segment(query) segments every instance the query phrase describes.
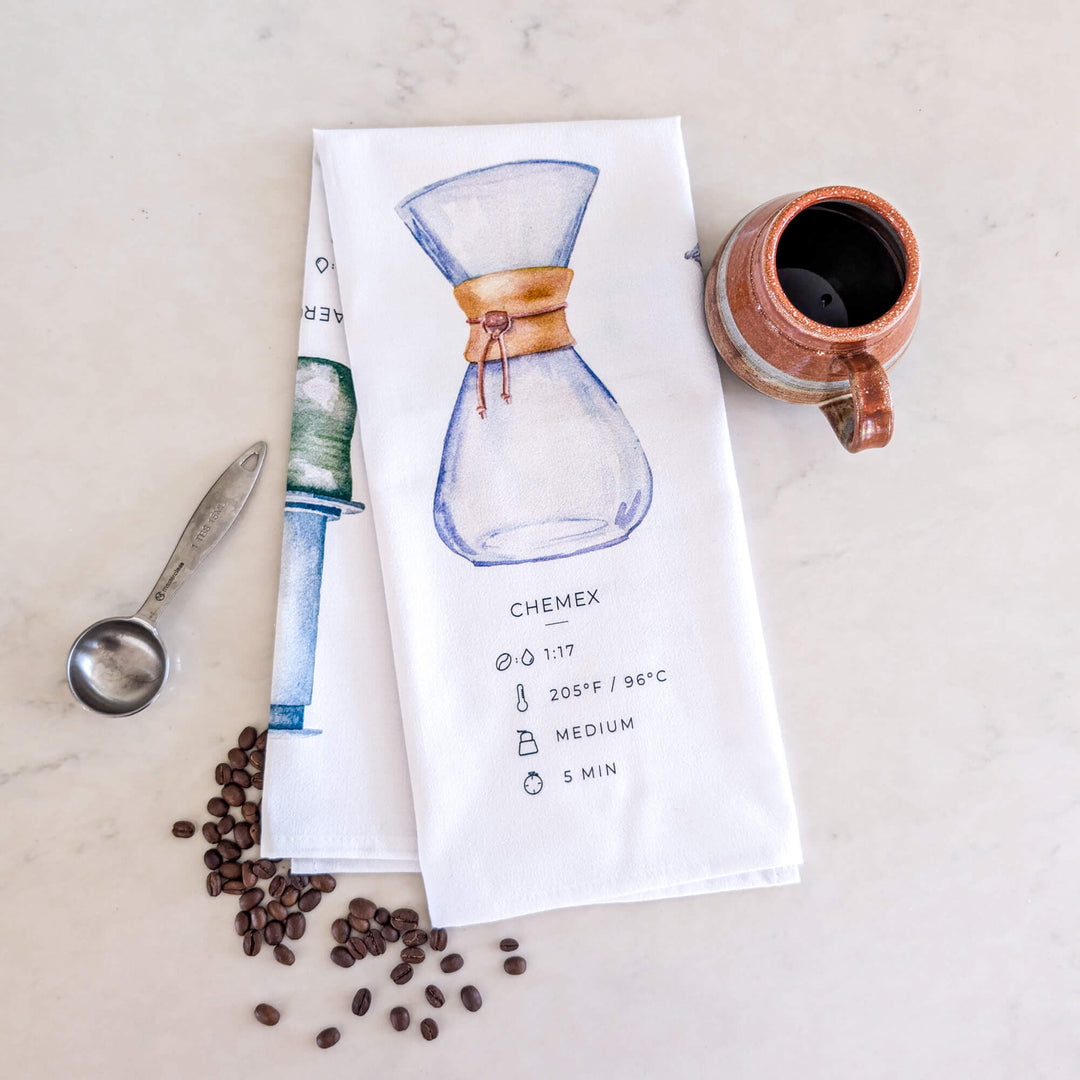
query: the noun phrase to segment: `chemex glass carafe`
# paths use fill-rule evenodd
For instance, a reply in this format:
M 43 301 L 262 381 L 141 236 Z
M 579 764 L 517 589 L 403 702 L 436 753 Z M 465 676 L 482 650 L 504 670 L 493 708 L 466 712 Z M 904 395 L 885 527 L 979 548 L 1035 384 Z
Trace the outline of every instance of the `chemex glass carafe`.
M 450 549 L 479 566 L 556 559 L 606 547 L 624 541 L 646 516 L 652 497 L 652 472 L 637 437 L 611 393 L 576 352 L 566 321 L 567 294 L 573 274 L 568 264 L 599 170 L 576 162 L 536 160 L 500 164 L 439 181 L 407 197 L 396 208 L 422 248 L 451 284 L 468 323 L 467 366 L 445 439 L 434 501 L 437 534 Z

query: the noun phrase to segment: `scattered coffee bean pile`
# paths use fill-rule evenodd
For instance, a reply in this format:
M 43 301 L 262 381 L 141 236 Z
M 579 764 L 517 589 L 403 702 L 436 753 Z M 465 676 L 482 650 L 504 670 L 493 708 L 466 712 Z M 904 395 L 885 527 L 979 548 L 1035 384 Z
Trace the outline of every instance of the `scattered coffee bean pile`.
M 209 896 L 232 895 L 239 899 L 233 926 L 246 956 L 256 956 L 266 943 L 279 963 L 293 965 L 296 956 L 284 940 L 296 941 L 306 933 L 306 917 L 337 884 L 333 875 L 301 875 L 279 872 L 279 861 L 243 855 L 260 842 L 260 801 L 251 797 L 252 790 L 261 791 L 267 732 L 245 727 L 213 776 L 221 792 L 206 803 L 209 817 L 200 830 L 209 846 L 202 857 L 207 869 L 206 888 Z M 388 974 L 391 982 L 403 988 L 427 958 L 427 950 L 442 953 L 447 949 L 449 933 L 443 928 L 422 929 L 418 913 L 410 908 L 387 909 L 364 897 L 352 898 L 345 915 L 334 920 L 329 931 L 335 943 L 329 953 L 332 962 L 346 969 L 369 956 L 379 957 L 400 944 L 399 959 Z M 412 1020 L 408 1008 L 399 1004 L 388 1010 L 389 1022 L 394 1031 L 407 1031 Z M 459 990 L 463 1008 L 476 1013 L 484 1003 L 479 989 L 470 983 Z M 371 990 L 362 986 L 352 998 L 352 1014 L 366 1016 L 375 998 Z M 275 1026 L 280 1020 L 279 1009 L 265 1002 L 255 1006 L 254 1016 L 262 1025 Z M 332 1048 L 341 1038 L 340 1029 L 328 1026 L 314 1038 L 318 1048 Z M 455 951 L 441 958 L 439 966 L 444 974 L 456 973 L 464 967 L 464 957 Z M 428 984 L 423 993 L 430 1008 L 443 1008 L 447 998 L 436 984 Z M 430 1042 L 439 1036 L 439 1024 L 428 1016 L 418 1024 L 422 1039 Z M 196 835 L 195 823 L 180 819 L 172 825 L 172 836 L 186 839 Z M 504 960 L 503 969 L 510 975 L 525 973 L 526 960 L 516 954 Z M 514 938 L 501 939 L 499 950 L 514 953 L 520 947 Z
M 250 796 L 263 788 L 263 768 L 267 733 L 248 726 L 240 732 L 235 746 L 228 751 L 227 760 L 216 766 L 214 777 L 221 793 L 207 801 L 209 819 L 201 826 L 201 835 L 209 845 L 202 858 L 207 869 L 206 888 L 209 896 L 236 895 L 239 909 L 233 924 L 246 956 L 257 956 L 265 943 L 280 964 L 293 965 L 296 955 L 286 942 L 301 939 L 306 929 L 306 916 L 337 883 L 331 875 L 299 875 L 278 873 L 278 862 L 264 858 L 243 858 L 260 840 L 260 800 Z M 177 821 L 173 826 L 173 836 L 191 837 L 196 829 L 191 821 Z
M 339 966 L 348 968 L 368 956 L 382 956 L 389 946 L 400 944 L 399 961 L 389 972 L 390 981 L 400 988 L 410 982 L 416 969 L 428 959 L 425 947 L 433 952 L 444 952 L 448 944 L 448 932 L 443 928 L 422 929 L 419 925 L 419 914 L 411 908 L 399 908 L 391 911 L 364 897 L 358 897 L 349 902 L 347 914 L 334 920 L 330 932 L 335 944 L 330 950 L 330 959 Z M 395 1031 L 406 1031 L 411 1025 L 410 1011 L 403 1005 L 395 1005 L 388 1012 L 390 1023 Z M 475 986 L 467 985 L 460 992 L 461 1003 L 471 1013 L 480 1009 L 483 997 Z M 453 952 L 442 957 L 438 966 L 445 975 L 455 973 L 464 967 L 465 961 L 461 953 Z M 366 1015 L 374 998 L 369 987 L 358 990 L 351 1006 L 356 1015 Z M 446 1002 L 444 992 L 435 984 L 428 984 L 423 994 L 430 1008 L 442 1008 Z M 439 1037 L 439 1024 L 428 1016 L 420 1022 L 420 1033 L 427 1042 Z M 499 946 L 505 951 L 508 942 L 514 950 L 519 946 L 514 939 L 505 939 Z M 524 971 L 524 959 L 513 957 L 521 966 L 514 974 Z

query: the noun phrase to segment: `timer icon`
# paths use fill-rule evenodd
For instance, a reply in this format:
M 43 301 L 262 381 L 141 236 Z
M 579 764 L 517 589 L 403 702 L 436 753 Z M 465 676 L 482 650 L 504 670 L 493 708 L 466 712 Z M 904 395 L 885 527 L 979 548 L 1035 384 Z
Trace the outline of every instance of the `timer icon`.
M 527 775 L 524 781 L 524 790 L 531 795 L 536 795 L 542 790 L 543 784 L 541 776 L 534 771 L 530 771 Z

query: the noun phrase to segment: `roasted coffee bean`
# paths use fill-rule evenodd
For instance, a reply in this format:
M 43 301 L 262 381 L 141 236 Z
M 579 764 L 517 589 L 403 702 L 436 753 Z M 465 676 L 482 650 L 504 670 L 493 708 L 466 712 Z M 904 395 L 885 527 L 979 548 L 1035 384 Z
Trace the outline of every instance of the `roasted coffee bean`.
M 326 874 L 311 875 L 310 882 L 312 887 L 322 893 L 331 893 L 336 887 L 336 880 L 332 875 Z
M 403 923 L 419 924 L 419 916 L 415 910 L 407 908 L 398 908 L 391 913 L 391 920 L 396 919 Z
M 520 975 L 525 972 L 527 966 L 526 961 L 523 957 L 515 955 L 506 959 L 503 966 L 505 971 L 511 975 Z
M 257 749 L 252 749 L 248 756 L 248 761 L 253 768 L 262 770 L 265 758 L 263 750 Z
M 400 955 L 401 960 L 409 964 L 415 965 L 423 962 L 426 955 L 422 948 L 413 946 L 415 947 L 407 947 L 402 949 Z
M 249 956 L 254 956 L 258 954 L 261 949 L 262 939 L 261 932 L 252 930 L 245 934 L 243 940 L 243 949 L 245 954 Z
M 222 886 L 222 892 L 231 895 L 239 895 L 246 890 L 241 880 L 225 880 Z
M 374 921 L 380 925 L 385 925 L 389 923 L 390 919 L 390 912 L 386 909 L 381 907 L 376 909 L 374 913 L 371 917 Z
M 430 932 L 428 938 L 428 944 L 431 949 L 437 951 L 443 951 L 447 946 L 448 938 L 447 931 L 442 928 L 433 928 Z
M 440 967 L 443 972 L 448 973 L 452 973 L 459 970 L 463 967 L 464 961 L 461 955 L 457 953 L 451 953 L 444 957 L 440 962 Z
M 251 923 L 249 914 L 245 911 L 239 911 L 234 919 L 234 929 L 238 936 L 242 936 L 248 932 L 251 928 Z
M 366 934 L 361 935 L 361 939 L 365 945 L 369 953 L 375 956 L 382 956 L 386 951 L 386 942 L 379 934 L 369 930 Z
M 351 929 L 349 924 L 346 919 L 338 918 L 331 924 L 331 935 L 338 944 L 346 944 L 350 937 Z
M 251 825 L 250 832 L 252 840 L 255 844 L 259 844 L 261 840 L 261 827 L 258 821 L 257 821 Z
M 256 745 L 258 737 L 258 732 L 253 726 L 247 726 L 241 731 L 237 741 L 238 747 L 245 751 L 249 750 Z
M 205 850 L 203 858 L 204 863 L 209 870 L 216 870 L 221 866 L 224 861 L 219 851 L 213 848 Z
M 246 770 L 240 769 L 233 769 L 231 776 L 231 783 L 243 789 L 247 789 L 251 787 L 252 781 L 252 777 Z M 240 805 L 239 803 L 234 805 Z
M 256 738 L 255 747 L 264 752 L 267 744 L 268 734 L 267 729 L 263 729 Z
M 252 865 L 251 861 L 244 861 L 241 865 L 242 876 L 241 878 L 246 888 L 253 888 L 256 886 L 258 879 L 255 874 Z
M 292 940 L 297 940 L 302 937 L 306 929 L 306 918 L 301 912 L 294 912 L 288 915 L 285 924 L 285 932 L 287 937 Z
M 279 900 L 271 899 L 267 905 L 268 913 L 272 919 L 284 922 L 288 915 L 287 908 Z
M 300 894 L 298 889 L 290 885 L 286 885 L 280 894 L 279 898 L 286 907 L 291 907 L 297 903 Z
M 213 871 L 207 875 L 206 884 L 207 892 L 211 897 L 221 895 L 223 880 L 219 872 Z
M 346 946 L 353 955 L 358 959 L 363 959 L 367 954 L 366 947 L 360 937 L 351 937 L 346 941 Z
M 361 988 L 356 993 L 352 1001 L 352 1012 L 358 1016 L 362 1016 L 366 1014 L 370 1007 L 372 998 L 371 991 L 367 988 Z
M 391 925 L 380 927 L 380 935 L 386 942 L 393 943 L 397 942 L 400 937 L 400 931 Z
M 273 877 L 275 869 L 275 865 L 271 860 L 263 858 L 255 861 L 253 864 L 253 870 L 258 878 L 266 880 Z
M 240 881 L 244 875 L 240 864 L 234 861 L 230 861 L 222 864 L 219 871 L 223 879 L 231 881 Z M 245 888 L 249 887 L 245 885 Z
M 217 828 L 219 836 L 223 837 L 227 835 L 232 831 L 235 824 L 235 819 L 230 815 L 226 815 L 217 821 Z
M 231 765 L 227 762 L 222 762 L 217 765 L 215 771 L 215 782 L 220 786 L 224 786 L 231 778 Z
M 191 821 L 185 820 L 179 820 L 173 823 L 172 830 L 172 836 L 179 838 L 191 838 L 195 832 L 195 825 Z
M 255 1007 L 254 1012 L 255 1018 L 262 1024 L 269 1026 L 274 1026 L 279 1022 L 280 1016 L 279 1010 L 273 1006 L 266 1003 L 260 1003 Z
M 268 924 L 268 914 L 266 909 L 260 906 L 250 909 L 249 915 L 252 929 L 259 930 L 263 930 Z
M 224 859 L 228 861 L 235 861 L 240 857 L 241 849 L 238 844 L 231 840 L 223 839 L 217 843 L 217 849 Z
M 425 931 L 418 929 L 414 929 L 406 932 L 401 936 L 401 941 L 404 946 L 422 946 L 428 942 L 428 935 Z
M 283 943 L 278 943 L 274 948 L 274 957 L 277 962 L 290 967 L 295 962 L 295 955 L 292 949 Z
M 345 921 L 350 927 L 358 932 L 362 933 L 366 931 L 370 928 L 370 922 L 366 919 L 359 918 L 350 912 Z
M 519 948 L 519 944 L 517 940 L 513 938 L 508 937 L 503 939 L 499 943 L 499 947 L 502 952 L 514 952 Z
M 340 1032 L 338 1028 L 334 1027 L 329 1027 L 319 1032 L 315 1039 L 316 1043 L 319 1048 L 329 1048 L 335 1045 L 340 1039 Z
M 349 909 L 350 913 L 360 919 L 367 919 L 369 920 L 375 916 L 377 908 L 373 902 L 365 898 L 353 898 L 349 904 Z
M 438 1026 L 435 1020 L 431 1018 L 426 1018 L 421 1021 L 420 1030 L 423 1038 L 427 1041 L 431 1041 L 438 1037 L 439 1031 Z
M 263 935 L 267 944 L 271 946 L 276 946 L 280 944 L 284 937 L 285 928 L 283 921 L 272 920 L 267 922 L 266 926 L 263 931 Z
M 479 1010 L 482 1005 L 482 997 L 478 989 L 474 986 L 470 984 L 462 988 L 460 992 L 461 1001 L 465 1008 L 471 1012 L 475 1012 Z
M 410 1021 L 410 1015 L 408 1010 L 402 1006 L 397 1006 L 392 1009 L 390 1013 L 390 1022 L 395 1031 L 405 1031 L 409 1027 Z
M 262 790 L 264 782 L 263 777 L 263 772 L 260 771 L 253 774 L 252 779 L 252 786 L 258 790 Z
M 248 760 L 248 755 L 244 750 L 238 747 L 234 747 L 229 751 L 227 756 L 229 763 L 232 768 L 238 769 L 246 767 Z
M 401 919 L 392 913 L 389 925 L 400 933 L 416 927 L 418 922 Z
M 297 902 L 299 909 L 304 912 L 309 912 L 318 906 L 322 898 L 322 893 L 315 889 L 310 889 L 301 894 Z
M 254 846 L 254 842 L 251 833 L 251 827 L 245 822 L 239 822 L 234 829 L 234 842 L 243 850 L 247 850 Z
M 207 822 L 203 824 L 201 831 L 203 837 L 208 844 L 216 844 L 222 839 L 221 834 L 215 822 Z
M 229 804 L 221 797 L 212 797 L 207 804 L 207 811 L 212 817 L 219 818 L 223 816 L 229 812 Z
M 241 895 L 240 905 L 242 910 L 250 910 L 257 905 L 261 903 L 264 897 L 264 891 L 260 888 L 249 888 Z
M 445 1002 L 445 998 L 443 993 L 436 985 L 432 984 L 426 987 L 425 992 L 426 999 L 431 1006 L 435 1008 L 439 1008 L 443 1006 Z
M 239 808 L 241 816 L 246 823 L 252 824 L 259 819 L 260 815 L 259 804 L 251 801 L 245 801 Z
M 295 874 L 290 873 L 286 879 L 288 884 L 300 890 L 304 889 L 308 886 L 310 878 L 307 875 Z
M 226 803 L 215 813 L 208 803 L 208 807 L 215 816 L 222 816 L 228 812 L 228 807 L 239 807 L 244 801 L 243 789 L 237 783 L 231 782 L 222 787 L 222 799 L 218 801 Z M 211 804 L 215 801 L 211 799 Z
M 341 967 L 346 968 L 352 967 L 356 960 L 353 954 L 348 948 L 338 945 L 333 948 L 330 952 L 330 959 L 336 964 Z
M 403 985 L 410 981 L 413 976 L 413 968 L 411 964 L 407 963 L 400 963 L 393 968 L 390 975 L 391 980 L 398 985 Z
M 270 895 L 279 899 L 285 887 L 285 881 L 283 876 L 279 875 L 275 875 L 271 880 L 268 889 Z

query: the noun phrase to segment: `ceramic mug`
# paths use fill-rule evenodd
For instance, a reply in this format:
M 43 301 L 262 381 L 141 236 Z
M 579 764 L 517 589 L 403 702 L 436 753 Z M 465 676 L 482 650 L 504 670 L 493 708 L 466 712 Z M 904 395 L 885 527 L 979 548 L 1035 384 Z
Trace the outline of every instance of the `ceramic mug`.
M 893 412 L 886 370 L 901 356 L 912 336 L 920 304 L 919 249 L 909 225 L 894 207 L 876 195 L 855 187 L 833 185 L 775 199 L 750 212 L 728 236 L 710 269 L 706 286 L 706 317 L 716 347 L 729 367 L 750 385 L 780 400 L 819 405 L 844 446 L 851 452 L 887 445 L 893 431 Z

